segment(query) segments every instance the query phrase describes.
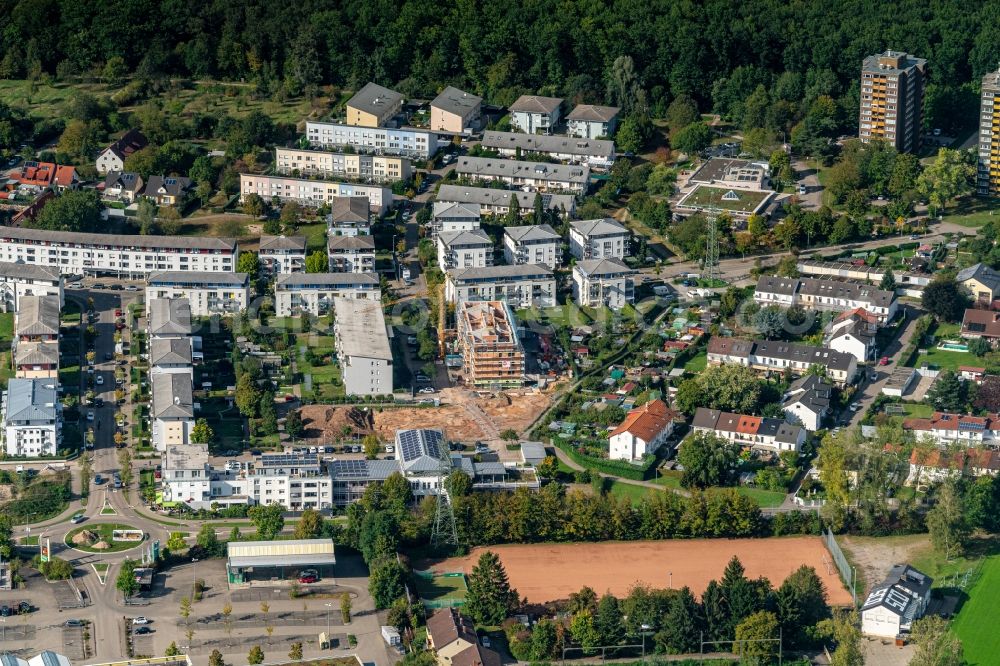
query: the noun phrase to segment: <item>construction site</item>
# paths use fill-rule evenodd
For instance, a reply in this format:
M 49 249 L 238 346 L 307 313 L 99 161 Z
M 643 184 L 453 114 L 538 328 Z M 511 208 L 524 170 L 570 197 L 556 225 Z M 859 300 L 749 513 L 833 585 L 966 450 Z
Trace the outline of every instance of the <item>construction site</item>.
M 485 301 L 481 302 L 467 302 L 460 305 L 456 313 L 458 339 L 462 354 L 462 377 L 466 386 L 493 390 L 518 387 L 524 385 L 525 365 L 524 350 L 516 332 L 514 316 L 507 304 L 501 301 Z

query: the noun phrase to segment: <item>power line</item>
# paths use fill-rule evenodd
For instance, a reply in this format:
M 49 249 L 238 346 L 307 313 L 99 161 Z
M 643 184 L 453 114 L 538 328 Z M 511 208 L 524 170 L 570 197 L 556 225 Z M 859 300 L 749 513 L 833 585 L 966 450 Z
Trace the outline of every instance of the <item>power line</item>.
M 436 503 L 435 518 L 431 538 L 431 545 L 436 548 L 442 546 L 451 546 L 456 548 L 459 544 L 454 509 L 446 486 L 446 482 L 452 470 L 452 465 L 447 444 L 443 440 L 438 442 L 439 466 L 438 470 L 439 478 L 439 485 Z
M 717 218 L 714 216 L 710 216 L 707 221 L 706 248 L 702 277 L 709 282 L 709 286 L 713 286 L 718 278 L 719 264 L 719 243 L 717 225 Z

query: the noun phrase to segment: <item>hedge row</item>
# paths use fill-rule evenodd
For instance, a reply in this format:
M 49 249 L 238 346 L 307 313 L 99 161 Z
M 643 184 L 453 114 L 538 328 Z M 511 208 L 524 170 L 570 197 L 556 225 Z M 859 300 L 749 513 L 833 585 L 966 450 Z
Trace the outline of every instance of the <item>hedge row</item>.
M 657 462 L 655 456 L 649 456 L 638 465 L 622 461 L 602 459 L 580 454 L 572 445 L 557 438 L 552 438 L 551 443 L 563 451 L 576 463 L 584 468 L 611 475 L 629 479 L 641 481 L 647 479 Z

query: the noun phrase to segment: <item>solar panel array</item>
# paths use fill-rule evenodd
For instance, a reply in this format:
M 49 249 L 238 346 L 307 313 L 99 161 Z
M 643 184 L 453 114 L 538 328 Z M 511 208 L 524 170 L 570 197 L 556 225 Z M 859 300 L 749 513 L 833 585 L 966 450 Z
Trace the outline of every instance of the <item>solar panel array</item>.
M 318 454 L 274 454 L 260 456 L 260 465 L 267 467 L 296 466 L 315 465 L 319 464 Z
M 411 462 L 423 456 L 429 456 L 435 458 L 440 458 L 440 450 L 439 446 L 442 440 L 441 432 L 434 430 L 418 430 L 414 429 L 397 432 L 397 439 L 403 462 Z
M 360 479 L 367 478 L 369 474 L 367 461 L 363 460 L 336 460 L 331 463 L 336 477 L 347 477 Z

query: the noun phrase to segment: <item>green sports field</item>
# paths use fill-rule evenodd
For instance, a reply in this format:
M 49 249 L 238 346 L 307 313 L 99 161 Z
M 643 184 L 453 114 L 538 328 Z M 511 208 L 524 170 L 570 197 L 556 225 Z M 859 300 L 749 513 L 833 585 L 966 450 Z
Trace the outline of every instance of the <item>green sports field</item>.
M 953 622 L 952 629 L 962 639 L 967 666 L 984 666 L 997 663 L 997 659 L 1000 654 L 1000 632 L 996 632 L 996 616 L 1000 606 L 1000 556 L 992 556 L 985 560 L 978 580 L 968 591 L 969 597 Z

